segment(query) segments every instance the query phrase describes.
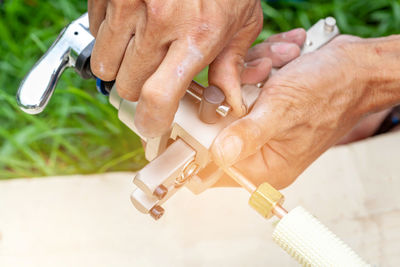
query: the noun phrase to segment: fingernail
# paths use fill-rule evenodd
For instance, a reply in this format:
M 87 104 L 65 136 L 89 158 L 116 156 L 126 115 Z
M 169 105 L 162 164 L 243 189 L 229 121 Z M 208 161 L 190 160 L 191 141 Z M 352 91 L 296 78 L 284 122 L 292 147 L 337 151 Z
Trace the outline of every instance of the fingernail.
M 244 67 L 247 68 L 252 68 L 256 67 L 261 63 L 262 59 L 257 59 L 252 61 L 246 62 L 244 63 Z
M 285 55 L 289 54 L 291 49 L 297 45 L 290 43 L 276 43 L 272 45 L 271 46 L 271 51 L 278 54 Z
M 221 164 L 225 166 L 230 166 L 234 164 L 238 159 L 240 155 L 242 150 L 243 144 L 242 140 L 237 136 L 230 136 L 228 137 L 223 139 L 221 144 L 217 144 L 217 152 L 219 157 L 220 163 Z

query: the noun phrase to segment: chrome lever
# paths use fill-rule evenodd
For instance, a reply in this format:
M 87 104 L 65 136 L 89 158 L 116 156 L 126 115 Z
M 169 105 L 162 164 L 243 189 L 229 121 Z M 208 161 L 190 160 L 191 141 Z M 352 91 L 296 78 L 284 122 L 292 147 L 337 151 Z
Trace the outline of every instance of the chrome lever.
M 84 69 L 86 62 L 80 62 L 80 57 L 86 54 L 84 49 L 91 53 L 94 37 L 89 33 L 89 28 L 88 16 L 86 12 L 84 15 L 67 26 L 60 34 L 55 42 L 34 66 L 21 83 L 17 93 L 17 101 L 22 110 L 30 114 L 37 114 L 43 111 L 52 95 L 59 79 L 63 72 L 68 67 L 76 67 L 77 64 L 82 64 L 82 73 L 80 73 L 83 78 L 89 78 L 91 73 Z

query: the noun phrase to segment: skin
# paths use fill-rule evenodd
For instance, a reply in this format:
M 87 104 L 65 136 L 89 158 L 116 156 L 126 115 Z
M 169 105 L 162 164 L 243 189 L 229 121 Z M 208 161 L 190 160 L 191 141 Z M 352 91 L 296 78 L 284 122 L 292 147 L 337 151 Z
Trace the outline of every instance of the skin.
M 222 131 L 215 141 L 212 150 L 215 162 L 221 166 L 235 166 L 249 177 L 257 185 L 266 181 L 278 189 L 288 186 L 314 161 L 329 148 L 343 139 L 346 134 L 354 132 L 355 126 L 369 114 L 384 110 L 400 102 L 400 35 L 374 39 L 363 39 L 352 36 L 340 36 L 319 50 L 296 59 L 285 66 L 269 79 L 254 107 L 248 115 L 236 121 Z
M 240 83 L 256 83 L 265 79 L 272 67 L 280 67 L 298 56 L 304 37 L 304 33 L 285 33 L 271 37 L 265 42 L 246 52 L 262 28 L 262 12 L 258 0 L 233 1 L 225 0 L 216 2 L 172 0 L 167 2 L 160 0 L 89 0 L 88 4 L 91 33 L 97 38 L 90 63 L 94 74 L 104 80 L 116 80 L 117 91 L 125 99 L 139 102 L 135 119 L 136 126 L 144 136 L 153 137 L 160 135 L 169 128 L 179 101 L 192 78 L 209 63 L 209 83 L 221 87 L 236 116 L 242 116 L 245 112 L 240 93 Z M 262 95 L 249 115 L 226 128 L 216 140 L 212 150 L 216 162 L 222 166 L 235 165 L 250 176 L 257 185 L 266 180 L 279 189 L 289 185 L 308 165 L 333 144 L 349 142 L 363 138 L 375 129 L 385 114 L 385 110 L 365 119 L 366 114 L 380 110 L 397 103 L 398 77 L 393 77 L 399 68 L 392 58 L 398 58 L 393 43 L 399 47 L 398 37 L 364 40 L 351 37 L 341 37 L 331 44 L 317 52 L 290 63 L 264 86 Z M 386 62 L 377 68 L 375 62 Z
M 173 0 L 169 1 L 159 0 L 88 0 L 90 29 L 96 40 L 91 59 L 91 66 L 94 74 L 105 81 L 116 80 L 116 88 L 122 98 L 132 101 L 139 101 L 135 117 L 136 128 L 146 137 L 157 137 L 169 129 L 180 100 L 194 76 L 210 64 L 209 83 L 220 87 L 224 92 L 236 116 L 244 116 L 245 110 L 240 94 L 241 74 L 244 69 L 245 54 L 262 29 L 263 15 L 259 0 L 225 0 L 217 1 L 195 0 Z
M 306 38 L 306 31 L 300 27 L 289 31 L 277 34 L 271 36 L 263 42 L 249 49 L 245 57 L 245 61 L 243 67 L 240 78 L 242 84 L 256 84 L 265 80 L 273 67 L 281 67 L 299 56 L 301 51 L 301 48 Z M 143 146 L 146 147 L 144 142 L 142 142 Z

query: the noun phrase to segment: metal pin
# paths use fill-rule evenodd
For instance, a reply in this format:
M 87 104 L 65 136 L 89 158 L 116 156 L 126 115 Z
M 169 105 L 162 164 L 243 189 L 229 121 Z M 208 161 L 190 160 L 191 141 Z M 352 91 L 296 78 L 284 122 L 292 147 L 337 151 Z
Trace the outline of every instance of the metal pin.
M 186 91 L 188 95 L 189 95 L 194 99 L 199 102 L 202 102 L 203 95 L 206 88 L 194 81 L 192 81 Z M 225 103 L 222 103 L 222 102 L 218 105 L 214 105 L 215 107 L 215 112 L 222 117 L 226 117 L 229 113 L 231 111 L 231 107 Z M 208 107 L 205 109 L 209 110 L 209 105 L 205 105 Z M 200 107 L 200 109 L 204 109 L 204 107 Z M 204 110 L 199 112 L 204 113 Z
M 336 25 L 336 21 L 335 18 L 331 17 L 327 17 L 326 19 L 325 17 L 324 24 L 324 30 L 329 33 L 334 31 L 332 30 L 334 30 Z
M 210 86 L 206 88 L 205 88 L 203 92 L 201 103 L 200 102 L 199 115 L 200 119 L 204 122 L 210 124 L 216 123 L 220 118 L 220 117 L 217 112 L 218 109 L 222 104 L 225 100 L 225 96 L 224 94 L 218 87 L 214 86 Z
M 231 107 L 227 105 L 223 104 L 219 106 L 216 111 L 220 116 L 225 117 L 228 115 L 231 110 Z

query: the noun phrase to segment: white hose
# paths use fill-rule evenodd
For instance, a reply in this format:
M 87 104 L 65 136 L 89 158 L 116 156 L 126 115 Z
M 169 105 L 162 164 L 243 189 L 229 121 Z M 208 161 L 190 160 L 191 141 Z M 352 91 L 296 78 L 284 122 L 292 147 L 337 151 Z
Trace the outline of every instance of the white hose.
M 300 206 L 291 211 L 281 219 L 273 233 L 273 238 L 278 244 L 282 248 L 297 261 L 304 266 L 370 266 L 365 262 L 348 246 L 313 216 Z

